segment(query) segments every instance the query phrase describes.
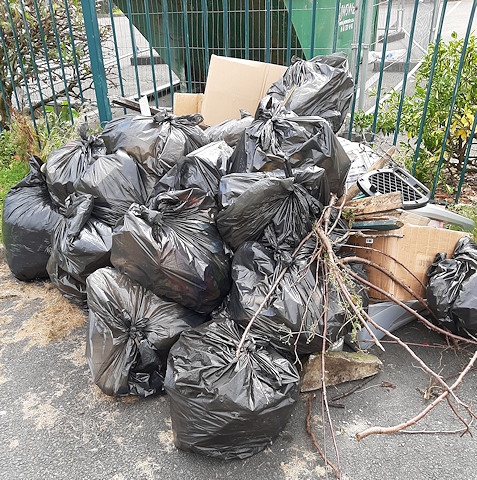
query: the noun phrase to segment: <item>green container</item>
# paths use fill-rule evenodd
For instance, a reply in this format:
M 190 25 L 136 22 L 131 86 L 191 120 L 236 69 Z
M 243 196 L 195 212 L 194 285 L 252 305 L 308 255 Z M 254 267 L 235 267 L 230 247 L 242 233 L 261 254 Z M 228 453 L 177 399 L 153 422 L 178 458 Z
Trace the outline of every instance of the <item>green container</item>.
M 355 26 L 355 20 L 356 0 L 317 0 L 315 16 L 313 16 L 313 0 L 293 0 L 292 21 L 306 59 L 310 59 L 318 55 L 327 55 L 339 50 L 350 55 Z
M 207 75 L 209 58 L 213 54 L 287 65 L 293 55 L 307 59 L 341 50 L 350 55 L 356 26 L 355 11 L 358 0 L 250 0 L 167 0 L 167 18 L 165 22 L 163 2 L 149 1 L 149 17 L 152 46 L 170 66 L 180 79 L 182 91 L 203 91 Z M 138 30 L 147 38 L 147 21 L 143 0 L 130 0 L 132 14 L 128 15 L 127 0 L 117 0 L 116 4 L 130 19 Z M 372 26 L 367 27 L 376 31 L 377 17 L 377 6 Z M 289 16 L 290 3 L 292 8 L 290 23 Z

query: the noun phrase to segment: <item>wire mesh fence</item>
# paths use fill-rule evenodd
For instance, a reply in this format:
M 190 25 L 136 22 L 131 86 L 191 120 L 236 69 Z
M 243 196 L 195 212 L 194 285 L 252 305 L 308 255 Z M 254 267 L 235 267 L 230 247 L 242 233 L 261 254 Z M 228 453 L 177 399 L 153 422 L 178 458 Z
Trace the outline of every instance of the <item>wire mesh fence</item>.
M 347 121 L 341 134 L 352 136 L 356 130 L 355 116 L 359 111 L 377 117 L 389 91 L 395 90 L 409 96 L 415 91 L 414 78 L 431 43 L 448 33 L 443 24 L 447 0 L 219 0 L 97 0 L 97 18 L 83 18 L 80 0 L 1 0 L 0 7 L 2 26 L 0 30 L 0 121 L 4 126 L 9 120 L 9 109 L 13 108 L 30 115 L 34 122 L 54 111 L 64 111 L 72 122 L 76 111 L 85 112 L 92 123 L 104 121 L 97 109 L 101 103 L 110 108 L 98 95 L 94 82 L 100 74 L 105 83 L 108 101 L 119 97 L 134 100 L 146 97 L 152 107 L 173 108 L 175 92 L 204 92 L 211 54 L 289 65 L 295 56 L 304 60 L 338 51 L 346 53 L 355 83 L 355 91 Z M 83 31 L 92 21 L 98 24 L 101 59 L 91 57 Z M 394 134 L 383 141 L 398 144 L 404 132 L 400 126 L 402 112 L 398 111 Z M 112 102 L 112 117 L 127 111 Z M 473 161 L 471 140 L 465 164 Z M 460 36 L 465 36 L 465 25 L 460 25 Z M 472 13 L 467 34 L 474 18 Z M 453 102 L 459 93 L 456 87 Z

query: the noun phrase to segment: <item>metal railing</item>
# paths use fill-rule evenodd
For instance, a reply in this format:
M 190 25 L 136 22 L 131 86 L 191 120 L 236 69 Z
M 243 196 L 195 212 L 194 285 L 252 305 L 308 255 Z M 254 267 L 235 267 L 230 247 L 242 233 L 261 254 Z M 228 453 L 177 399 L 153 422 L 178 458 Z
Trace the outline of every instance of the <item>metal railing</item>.
M 339 51 L 346 52 L 356 86 L 347 121 L 340 135 L 355 136 L 357 112 L 365 112 L 373 116 L 370 132 L 376 146 L 380 137 L 377 130 L 378 119 L 388 91 L 393 88 L 401 93 L 394 133 L 381 141 L 398 145 L 402 138 L 401 129 L 403 101 L 415 88 L 413 78 L 428 50 L 429 43 L 440 43 L 447 33 L 445 23 L 449 0 L 162 0 L 102 0 L 95 3 L 89 0 L 0 0 L 1 28 L 0 116 L 2 124 L 8 124 L 10 108 L 29 114 L 36 123 L 42 116 L 48 123 L 48 112 L 65 110 L 72 122 L 75 111 L 81 111 L 94 123 L 103 123 L 126 112 L 111 101 L 118 97 L 134 100 L 147 96 L 152 106 L 173 108 L 175 91 L 199 92 L 204 90 L 210 57 L 214 54 L 289 65 L 294 55 L 306 59 Z M 465 57 L 474 18 L 476 1 L 464 0 L 458 3 L 470 5 L 468 25 L 462 25 L 462 63 Z M 454 102 L 450 109 L 432 193 L 436 191 L 439 174 L 445 161 L 445 146 L 450 134 Z M 416 135 L 414 167 L 418 159 L 433 80 L 432 69 L 420 129 Z M 469 142 L 456 195 L 458 201 L 472 157 L 472 142 Z M 462 67 L 455 77 L 453 99 L 457 98 Z M 475 134 L 475 119 L 470 136 Z

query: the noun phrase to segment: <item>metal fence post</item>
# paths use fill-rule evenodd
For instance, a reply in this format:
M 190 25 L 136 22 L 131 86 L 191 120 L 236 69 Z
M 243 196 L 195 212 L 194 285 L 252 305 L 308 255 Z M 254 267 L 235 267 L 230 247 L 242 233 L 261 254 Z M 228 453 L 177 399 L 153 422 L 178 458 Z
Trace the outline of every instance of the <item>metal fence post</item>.
M 100 36 L 95 1 L 91 0 L 81 0 L 86 33 L 93 77 L 95 92 L 101 126 L 112 118 L 108 94 L 104 64 L 102 53 Z

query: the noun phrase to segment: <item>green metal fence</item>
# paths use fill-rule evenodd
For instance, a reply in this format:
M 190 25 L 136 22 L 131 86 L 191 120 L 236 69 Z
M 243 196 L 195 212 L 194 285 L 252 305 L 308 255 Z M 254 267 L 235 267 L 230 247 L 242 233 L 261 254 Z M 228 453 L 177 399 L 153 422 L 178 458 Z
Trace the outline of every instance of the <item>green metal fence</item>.
M 404 125 L 408 107 L 404 99 L 416 91 L 414 78 L 430 45 L 447 41 L 449 32 L 445 21 L 456 8 L 467 8 L 466 24 L 461 21 L 459 35 L 462 40 L 461 61 L 449 87 L 452 99 L 442 128 L 444 132 L 433 189 L 435 195 L 438 176 L 446 162 L 446 144 L 455 131 L 455 113 L 460 84 L 469 78 L 461 78 L 466 55 L 473 48 L 472 33 L 476 2 L 471 0 L 260 0 L 109 0 L 0 0 L 0 65 L 0 122 L 7 126 L 12 108 L 29 115 L 37 122 L 54 112 L 73 119 L 77 111 L 87 116 L 91 123 L 102 123 L 125 112 L 124 108 L 116 106 L 114 100 L 118 97 L 134 100 L 147 97 L 151 106 L 172 108 L 176 91 L 200 92 L 204 90 L 210 56 L 214 54 L 289 65 L 294 55 L 306 59 L 339 51 L 346 52 L 356 87 L 347 121 L 340 134 L 353 139 L 362 128 L 361 120 L 366 113 L 372 119 L 366 136 L 378 149 L 407 140 Z M 430 64 L 429 81 L 419 127 L 414 133 L 416 151 L 412 168 L 416 168 L 425 149 L 424 139 L 431 108 L 436 63 L 439 59 L 436 53 Z M 390 89 L 395 89 L 400 96 L 396 104 L 396 121 L 391 135 L 383 136 L 380 132 L 380 117 Z M 471 140 L 461 161 L 462 173 L 455 191 L 457 201 L 474 162 Z M 467 128 L 468 138 L 474 139 L 476 98 L 470 98 L 471 121 Z

